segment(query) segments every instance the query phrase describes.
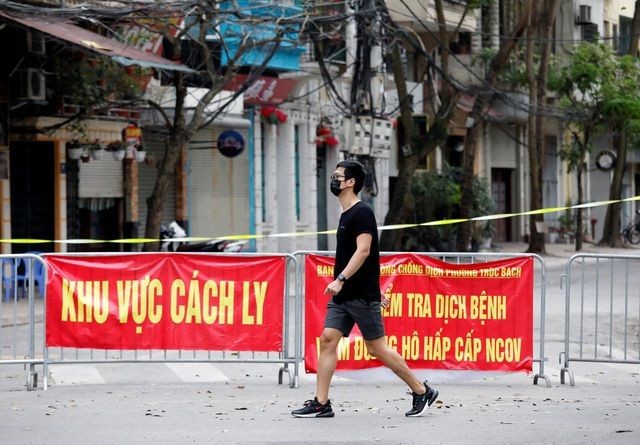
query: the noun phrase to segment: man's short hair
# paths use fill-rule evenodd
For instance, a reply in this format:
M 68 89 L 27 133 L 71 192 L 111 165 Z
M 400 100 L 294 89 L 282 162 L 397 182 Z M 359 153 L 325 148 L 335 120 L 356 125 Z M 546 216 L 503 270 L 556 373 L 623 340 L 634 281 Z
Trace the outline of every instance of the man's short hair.
M 366 171 L 364 166 L 359 162 L 355 160 L 343 160 L 338 163 L 336 167 L 340 167 L 344 168 L 345 179 L 355 179 L 354 192 L 356 195 L 363 189 L 364 182 L 366 175 Z

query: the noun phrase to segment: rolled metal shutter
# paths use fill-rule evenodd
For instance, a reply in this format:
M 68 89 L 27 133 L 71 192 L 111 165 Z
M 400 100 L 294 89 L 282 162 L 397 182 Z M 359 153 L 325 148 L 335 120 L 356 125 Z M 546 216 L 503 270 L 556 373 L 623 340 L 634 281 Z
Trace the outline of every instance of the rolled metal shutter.
M 189 181 L 191 236 L 213 237 L 234 234 L 249 234 L 249 192 L 249 151 L 248 128 L 233 127 L 236 131 L 240 132 L 245 140 L 245 150 L 234 158 L 224 157 L 217 148 L 217 140 L 220 133 L 229 128 L 217 126 L 210 126 L 197 133 L 190 146 L 189 155 L 189 166 L 190 170 Z
M 104 152 L 102 159 L 97 160 L 92 158 L 87 162 L 77 161 L 79 166 L 79 198 L 119 198 L 123 197 L 123 162 L 115 160 L 110 152 Z
M 157 139 L 152 139 L 145 137 L 144 144 L 145 150 L 153 157 L 154 161 L 151 166 L 143 163 L 138 164 L 139 180 L 138 188 L 139 198 L 139 215 L 140 233 L 142 234 L 146 225 L 146 220 L 148 212 L 147 200 L 151 195 L 155 186 L 157 175 L 157 163 L 163 159 L 164 153 L 164 142 Z M 175 219 L 175 214 L 176 208 L 175 203 L 176 199 L 175 180 L 175 174 L 171 179 L 167 194 L 163 199 L 163 209 L 161 223 L 166 226 Z

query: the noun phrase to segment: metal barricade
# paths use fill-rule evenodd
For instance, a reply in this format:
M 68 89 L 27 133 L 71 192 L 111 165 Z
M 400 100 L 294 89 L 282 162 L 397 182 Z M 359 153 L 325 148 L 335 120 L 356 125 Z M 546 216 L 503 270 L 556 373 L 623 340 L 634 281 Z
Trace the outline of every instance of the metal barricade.
M 563 278 L 565 289 L 565 330 L 564 349 L 559 358 L 561 366 L 560 383 L 565 384 L 565 374 L 569 374 L 570 386 L 576 386 L 573 372 L 569 367 L 571 362 L 590 362 L 640 364 L 640 273 L 640 256 L 633 255 L 576 254 L 568 260 Z
M 291 307 L 291 300 L 294 296 L 289 294 L 290 270 L 296 270 L 296 260 L 292 255 L 284 254 L 222 253 L 189 253 L 193 255 L 211 256 L 258 257 L 277 257 L 285 259 L 285 268 L 283 304 L 283 344 L 282 351 L 265 352 L 261 351 L 184 350 L 158 350 L 154 349 L 136 350 L 91 349 L 83 348 L 55 347 L 44 347 L 44 389 L 47 389 L 48 365 L 80 364 L 133 363 L 268 363 L 283 364 L 278 373 L 278 383 L 282 384 L 283 374 L 287 374 L 289 378 L 289 387 L 294 388 L 299 386 L 299 364 L 301 360 L 297 353 L 297 343 L 301 333 L 301 324 L 297 318 L 297 313 Z M 69 256 L 104 256 L 113 254 L 92 254 L 69 254 Z M 167 255 L 185 255 L 181 253 L 167 253 Z M 125 252 L 116 255 L 127 255 Z M 293 372 L 288 366 L 293 366 Z
M 16 254 L 14 255 L 0 255 L 0 265 L 2 277 L 2 293 L 0 297 L 0 365 L 23 365 L 24 369 L 28 369 L 26 380 L 26 386 L 28 390 L 34 390 L 38 384 L 38 374 L 34 368 L 38 365 L 43 365 L 45 352 L 44 333 L 43 325 L 46 294 L 47 265 L 42 258 L 34 254 Z
M 538 329 L 534 331 L 534 344 L 538 343 L 538 357 L 534 354 L 533 361 L 539 365 L 539 371 L 533 377 L 533 384 L 537 384 L 540 378 L 544 379 L 547 387 L 551 387 L 550 378 L 544 374 L 544 365 L 547 360 L 545 356 L 545 330 L 546 266 L 543 258 L 537 254 L 495 253 L 473 252 L 469 253 L 453 252 L 411 252 L 417 255 L 426 256 L 454 264 L 487 262 L 515 258 L 526 258 L 530 257 L 534 259 L 534 293 L 538 293 L 539 298 L 537 312 L 534 304 L 534 326 L 537 317 L 538 323 Z M 313 254 L 335 256 L 335 251 L 297 251 L 292 254 L 303 259 L 297 261 L 298 273 L 297 271 L 298 282 L 296 286 L 297 297 L 295 306 L 297 316 L 300 320 L 304 320 L 303 314 L 304 308 L 304 255 Z M 304 361 L 304 354 L 301 341 L 297 346 L 301 349 L 296 349 L 296 355 Z M 381 256 L 397 254 L 394 252 L 382 252 Z

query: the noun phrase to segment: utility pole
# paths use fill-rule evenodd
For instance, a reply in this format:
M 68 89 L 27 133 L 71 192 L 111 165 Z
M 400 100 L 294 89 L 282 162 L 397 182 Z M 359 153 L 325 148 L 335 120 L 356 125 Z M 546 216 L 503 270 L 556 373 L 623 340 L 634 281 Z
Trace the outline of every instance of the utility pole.
M 380 0 L 364 0 L 360 6 L 354 6 L 356 33 L 355 37 L 356 41 L 351 86 L 351 116 L 347 118 L 345 128 L 347 144 L 347 151 L 352 155 L 388 158 L 390 149 L 392 129 L 389 121 L 384 116 L 384 96 L 385 92 L 384 77 L 384 66 L 380 7 L 385 5 L 379 5 Z

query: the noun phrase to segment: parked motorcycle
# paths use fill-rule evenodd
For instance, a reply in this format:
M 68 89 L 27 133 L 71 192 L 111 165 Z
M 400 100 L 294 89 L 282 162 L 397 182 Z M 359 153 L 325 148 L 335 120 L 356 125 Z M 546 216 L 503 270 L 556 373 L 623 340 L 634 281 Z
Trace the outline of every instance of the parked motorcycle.
M 175 221 L 173 221 L 167 226 L 162 225 L 160 231 L 161 246 L 161 251 L 166 252 L 172 252 L 177 250 L 177 248 L 186 243 L 183 241 L 173 241 L 173 239 L 178 238 L 183 238 L 187 237 L 187 232 Z
M 187 234 L 185 230 L 176 221 L 172 221 L 167 227 L 161 226 L 160 234 L 161 242 L 161 251 L 176 252 L 238 252 L 242 251 L 248 240 L 238 240 L 214 239 L 197 243 L 189 243 L 175 239 L 186 238 Z
M 636 215 L 634 221 L 632 222 L 624 228 L 622 234 L 625 240 L 629 243 L 635 245 L 640 244 L 640 209 L 636 210 Z

